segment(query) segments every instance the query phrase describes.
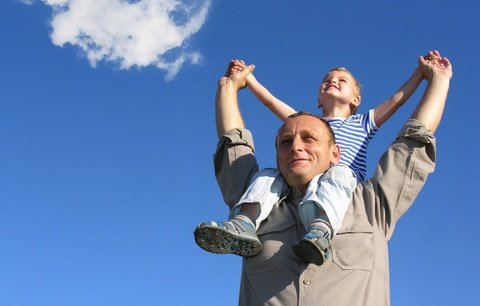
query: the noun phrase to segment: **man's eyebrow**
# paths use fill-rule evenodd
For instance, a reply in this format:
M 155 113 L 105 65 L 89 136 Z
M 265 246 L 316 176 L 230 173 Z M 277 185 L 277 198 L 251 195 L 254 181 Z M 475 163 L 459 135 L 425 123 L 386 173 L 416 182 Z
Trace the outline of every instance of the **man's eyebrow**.
M 288 132 L 286 133 L 282 133 L 279 135 L 278 135 L 277 139 L 282 139 L 291 138 L 292 136 L 292 134 Z
M 308 136 L 316 138 L 320 137 L 318 135 L 318 134 L 313 131 L 309 130 L 303 130 L 299 132 L 302 137 Z

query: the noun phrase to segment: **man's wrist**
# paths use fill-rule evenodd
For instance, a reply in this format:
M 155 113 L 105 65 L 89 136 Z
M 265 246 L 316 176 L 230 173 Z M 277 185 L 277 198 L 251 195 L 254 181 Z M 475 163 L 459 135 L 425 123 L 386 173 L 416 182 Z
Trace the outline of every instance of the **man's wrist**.
M 430 82 L 448 82 L 446 83 L 450 82 L 451 76 L 452 75 L 440 74 L 434 74 Z
M 232 90 L 236 92 L 237 92 L 245 87 L 246 86 L 240 86 L 240 84 L 234 80 L 228 77 L 224 77 L 221 77 L 218 84 L 219 88 L 222 88 L 226 90 Z

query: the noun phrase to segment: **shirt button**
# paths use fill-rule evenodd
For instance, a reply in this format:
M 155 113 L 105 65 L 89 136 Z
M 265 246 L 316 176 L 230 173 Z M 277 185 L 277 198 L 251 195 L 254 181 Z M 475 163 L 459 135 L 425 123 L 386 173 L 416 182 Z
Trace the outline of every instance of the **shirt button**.
M 303 280 L 303 284 L 308 285 L 312 284 L 311 283 L 311 281 L 309 280 Z

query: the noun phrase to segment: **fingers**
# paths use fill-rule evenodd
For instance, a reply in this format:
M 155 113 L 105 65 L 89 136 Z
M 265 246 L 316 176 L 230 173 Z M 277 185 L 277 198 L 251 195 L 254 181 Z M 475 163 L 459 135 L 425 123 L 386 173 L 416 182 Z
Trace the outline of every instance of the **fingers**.
M 438 65 L 438 63 L 441 59 L 441 57 L 440 53 L 436 50 L 431 50 L 433 51 L 429 51 L 426 55 L 423 56 L 423 60 L 424 59 L 426 64 L 431 64 Z M 419 62 L 420 64 L 420 59 Z
M 448 58 L 441 56 L 439 51 L 435 50 L 429 52 L 424 56 L 420 56 L 418 59 L 419 66 L 424 78 L 430 81 L 434 75 L 442 75 L 452 77 L 452 69 L 451 64 Z
M 245 68 L 241 71 L 238 72 L 235 77 L 240 80 L 245 80 L 247 77 L 249 75 L 254 71 L 255 67 L 254 65 L 247 65 L 249 66 L 245 66 Z
M 231 61 L 232 65 L 232 70 L 238 71 L 242 71 L 244 67 L 244 63 L 243 65 L 242 62 L 238 60 L 233 60 Z
M 437 50 L 432 50 L 427 53 L 427 55 L 423 56 L 423 63 L 419 58 L 419 64 L 428 65 L 432 64 L 431 68 L 436 69 L 441 69 L 448 68 L 452 65 L 451 64 L 447 58 L 441 56 L 440 52 Z
M 235 59 L 236 60 L 232 60 L 233 64 L 233 69 L 234 69 L 238 72 L 244 70 L 246 66 L 245 62 L 243 60 L 239 60 Z
M 244 70 L 247 71 L 247 74 L 252 73 L 255 69 L 255 65 L 251 64 L 251 65 L 246 66 Z
M 433 50 L 435 51 L 429 51 L 424 57 L 424 58 L 427 62 L 434 63 L 440 59 L 441 57 L 437 50 Z
M 255 68 L 255 65 L 246 65 L 243 60 L 234 59 L 229 62 L 225 75 L 221 78 L 221 82 L 230 82 L 234 85 L 237 90 L 239 90 L 247 86 L 246 81 L 248 76 L 252 73 Z
M 451 67 L 451 64 L 448 58 L 444 57 L 442 58 L 438 61 L 439 63 L 442 68 L 446 68 Z
M 253 65 L 246 65 L 244 61 L 238 59 L 234 59 L 230 61 L 226 71 L 225 76 L 228 77 L 236 73 L 242 72 L 246 69 L 248 69 L 247 74 L 252 72 L 255 68 L 255 66 Z
M 432 59 L 427 55 L 425 56 L 420 56 L 418 59 L 419 66 L 422 68 L 423 66 L 424 70 L 426 67 L 432 67 L 434 63 L 434 60 Z
M 245 64 L 242 60 L 234 59 L 230 61 L 225 74 L 224 76 L 228 77 L 232 75 L 233 74 L 240 72 L 245 69 Z

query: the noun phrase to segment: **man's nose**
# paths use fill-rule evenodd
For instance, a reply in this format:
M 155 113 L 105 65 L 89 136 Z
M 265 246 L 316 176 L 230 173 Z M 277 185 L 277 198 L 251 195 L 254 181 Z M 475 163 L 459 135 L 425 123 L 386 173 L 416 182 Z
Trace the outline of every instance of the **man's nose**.
M 291 153 L 301 151 L 303 150 L 303 142 L 300 137 L 296 137 L 292 139 L 291 148 Z

